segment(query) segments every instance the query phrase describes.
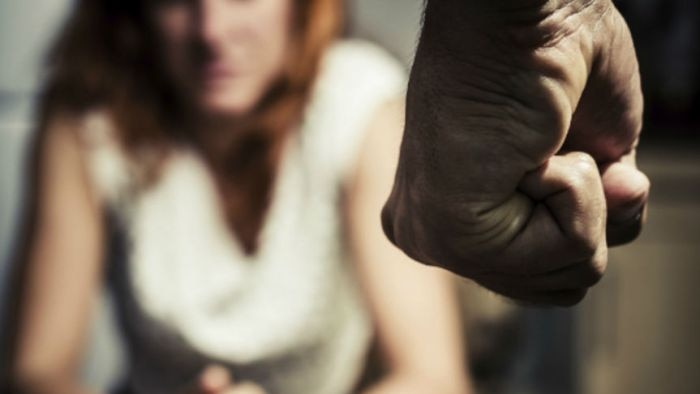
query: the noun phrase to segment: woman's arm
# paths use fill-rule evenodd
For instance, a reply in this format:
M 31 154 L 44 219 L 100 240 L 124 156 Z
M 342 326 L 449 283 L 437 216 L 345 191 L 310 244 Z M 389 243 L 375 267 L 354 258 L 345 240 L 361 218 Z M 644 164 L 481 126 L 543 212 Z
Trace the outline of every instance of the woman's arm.
M 12 366 L 12 378 L 20 391 L 35 393 L 79 393 L 87 391 L 79 387 L 76 377 L 86 330 L 93 302 L 100 283 L 103 237 L 103 225 L 98 202 L 94 191 L 90 188 L 78 133 L 79 122 L 74 119 L 60 118 L 51 121 L 38 142 L 36 156 L 36 166 L 31 211 L 33 219 L 23 260 L 17 263 L 26 265 L 22 286 L 16 338 L 16 351 Z
M 348 191 L 348 217 L 351 240 L 357 263 L 358 273 L 374 317 L 380 346 L 390 372 L 383 380 L 369 390 L 370 393 L 464 393 L 469 392 L 457 299 L 450 274 L 439 269 L 424 266 L 411 260 L 387 240 L 382 231 L 380 213 L 383 204 L 390 191 L 397 164 L 403 121 L 403 105 L 398 100 L 380 109 L 373 122 L 362 145 L 361 154 Z

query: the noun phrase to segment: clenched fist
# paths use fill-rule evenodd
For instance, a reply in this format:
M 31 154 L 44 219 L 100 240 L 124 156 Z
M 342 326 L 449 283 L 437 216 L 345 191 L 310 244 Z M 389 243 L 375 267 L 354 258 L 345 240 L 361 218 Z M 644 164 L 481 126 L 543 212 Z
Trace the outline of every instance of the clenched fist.
M 610 0 L 430 0 L 427 5 L 423 29 L 411 75 L 407 97 L 406 125 L 394 187 L 382 214 L 385 232 L 392 241 L 414 259 L 442 267 L 473 280 L 494 291 L 527 303 L 565 305 L 576 304 L 603 274 L 607 261 L 607 246 L 629 242 L 639 234 L 650 183 L 636 167 L 634 154 L 641 127 L 643 105 L 635 50 L 626 24 Z

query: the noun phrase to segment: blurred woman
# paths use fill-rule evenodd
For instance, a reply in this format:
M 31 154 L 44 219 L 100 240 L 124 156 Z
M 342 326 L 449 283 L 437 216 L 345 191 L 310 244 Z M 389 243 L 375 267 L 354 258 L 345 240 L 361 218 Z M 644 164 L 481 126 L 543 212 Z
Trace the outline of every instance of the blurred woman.
M 386 54 L 368 43 L 334 40 L 341 20 L 339 0 L 80 0 L 52 54 L 42 107 L 37 153 L 34 217 L 26 259 L 27 270 L 13 375 L 20 389 L 40 393 L 73 393 L 85 390 L 75 378 L 92 303 L 105 271 L 115 295 L 119 321 L 129 351 L 124 393 L 341 393 L 354 391 L 366 357 L 373 327 L 388 370 L 368 391 L 374 393 L 460 393 L 468 391 L 456 303 L 447 275 L 409 261 L 383 237 L 378 214 L 391 186 L 402 128 L 404 71 Z

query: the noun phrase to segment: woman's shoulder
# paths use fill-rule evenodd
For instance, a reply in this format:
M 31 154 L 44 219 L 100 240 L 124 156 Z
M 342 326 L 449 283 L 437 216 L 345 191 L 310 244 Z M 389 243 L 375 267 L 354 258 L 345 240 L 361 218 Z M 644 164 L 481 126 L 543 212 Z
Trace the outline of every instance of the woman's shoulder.
M 342 113 L 342 118 L 346 127 L 356 128 L 352 121 L 354 119 L 361 123 L 367 115 L 386 102 L 405 94 L 407 79 L 405 67 L 388 52 L 376 44 L 366 41 L 354 39 L 336 41 L 327 50 L 321 63 L 309 109 L 314 118 L 325 119 L 334 124 L 334 129 L 342 125 L 337 124 L 338 112 Z
M 356 158 L 358 150 L 373 118 L 386 104 L 402 97 L 406 93 L 406 68 L 384 49 L 375 44 L 359 40 L 343 40 L 335 43 L 328 49 L 322 62 L 313 97 L 305 117 L 305 132 L 311 144 L 316 147 L 315 152 L 320 152 L 318 158 L 342 180 L 348 177 Z
M 50 141 L 56 138 L 68 138 L 74 140 L 79 145 L 82 150 L 88 151 L 92 150 L 110 145 L 117 145 L 118 136 L 114 122 L 112 117 L 110 111 L 104 108 L 93 108 L 80 111 L 55 111 L 45 117 L 42 121 L 38 130 L 39 135 L 38 142 Z
M 62 139 L 71 141 L 81 158 L 85 171 L 88 176 L 88 182 L 101 201 L 108 203 L 121 188 L 128 182 L 130 177 L 129 160 L 122 146 L 112 114 L 107 108 L 97 107 L 78 112 L 58 112 L 47 118 L 43 130 L 40 130 L 40 143 L 46 145 Z
M 366 90 L 370 88 L 373 94 L 386 94 L 385 90 L 398 95 L 405 87 L 406 81 L 406 68 L 387 51 L 378 45 L 371 42 L 357 39 L 346 39 L 337 41 L 330 46 L 326 53 L 322 62 L 319 79 L 319 85 L 328 84 L 342 87 L 351 91 Z
M 348 66 L 363 67 L 380 67 L 380 71 L 388 71 L 403 74 L 405 69 L 397 59 L 389 52 L 378 44 L 362 39 L 342 39 L 336 41 L 331 44 L 326 52 L 324 60 L 327 63 L 343 62 Z

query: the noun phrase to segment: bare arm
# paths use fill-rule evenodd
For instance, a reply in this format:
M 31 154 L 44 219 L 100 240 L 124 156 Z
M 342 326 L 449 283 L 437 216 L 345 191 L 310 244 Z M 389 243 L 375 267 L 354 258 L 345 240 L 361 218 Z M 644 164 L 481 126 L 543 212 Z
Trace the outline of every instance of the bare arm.
M 389 242 L 382 233 L 380 215 L 382 205 L 389 193 L 398 155 L 403 119 L 403 105 L 397 102 L 381 109 L 370 128 L 348 196 L 348 219 L 359 275 L 374 316 L 380 345 L 390 370 L 390 375 L 372 389 L 370 393 L 424 393 L 428 392 L 463 393 L 468 391 L 464 353 L 456 295 L 450 274 L 439 269 L 423 266 L 411 260 Z
M 85 165 L 76 129 L 77 121 L 61 117 L 50 123 L 39 142 L 37 158 L 37 174 L 33 212 L 35 219 L 25 255 L 27 260 L 18 263 L 27 264 L 21 299 L 15 358 L 13 364 L 13 376 L 16 385 L 23 390 L 34 393 L 78 393 L 86 391 L 78 386 L 76 378 L 87 325 L 100 280 L 103 237 L 102 220 L 96 197 L 88 184 Z

